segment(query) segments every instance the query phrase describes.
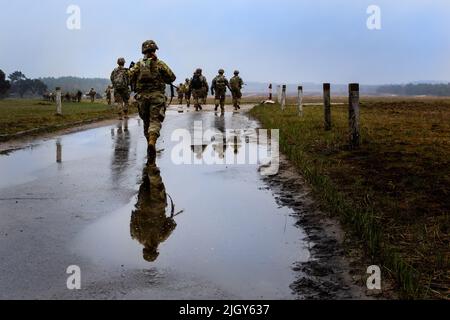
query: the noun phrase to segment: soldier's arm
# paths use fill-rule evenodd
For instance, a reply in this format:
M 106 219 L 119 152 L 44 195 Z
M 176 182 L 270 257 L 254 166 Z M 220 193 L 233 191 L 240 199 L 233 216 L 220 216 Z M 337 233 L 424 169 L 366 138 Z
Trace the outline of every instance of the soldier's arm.
M 172 70 L 162 61 L 160 60 L 158 60 L 159 65 L 159 69 L 163 80 L 166 84 L 170 84 L 174 82 L 176 79 L 176 77 Z
M 115 71 L 114 69 L 111 73 L 110 79 L 113 84 L 113 80 L 115 76 Z

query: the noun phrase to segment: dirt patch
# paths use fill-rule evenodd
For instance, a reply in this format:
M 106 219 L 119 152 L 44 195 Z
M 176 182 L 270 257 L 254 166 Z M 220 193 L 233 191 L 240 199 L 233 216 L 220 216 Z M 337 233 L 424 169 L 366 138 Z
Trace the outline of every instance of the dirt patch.
M 298 226 L 305 230 L 313 259 L 305 263 L 300 263 L 294 266 L 294 270 L 299 271 L 301 275 L 295 283 L 291 285 L 292 290 L 298 294 L 300 298 L 313 299 L 358 299 L 391 298 L 395 296 L 388 282 L 383 283 L 384 292 L 371 292 L 366 289 L 366 270 L 370 263 L 366 261 L 358 244 L 347 238 L 338 221 L 329 217 L 319 210 L 312 198 L 311 192 L 303 178 L 282 154 L 280 160 L 280 170 L 279 175 L 263 178 L 274 194 L 279 204 L 291 208 L 298 217 Z

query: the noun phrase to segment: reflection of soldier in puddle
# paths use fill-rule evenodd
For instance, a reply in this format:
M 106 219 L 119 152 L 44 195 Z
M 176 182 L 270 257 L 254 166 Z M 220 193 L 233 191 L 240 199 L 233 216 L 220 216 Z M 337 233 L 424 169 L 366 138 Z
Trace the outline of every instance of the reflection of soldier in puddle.
M 158 249 L 159 245 L 168 239 L 176 227 L 173 212 L 170 217 L 166 217 L 167 199 L 167 194 L 160 174 L 160 170 L 155 166 L 149 166 L 144 169 L 142 184 L 139 191 L 138 198 L 135 209 L 132 213 L 130 229 L 132 238 L 138 241 L 144 246 L 143 253 L 144 259 L 149 262 L 154 262 L 159 255 Z
M 114 152 L 112 162 L 113 179 L 116 181 L 120 178 L 121 173 L 125 170 L 128 164 L 129 158 L 130 143 L 130 139 L 128 127 L 128 120 L 124 120 L 118 122 L 116 134 L 113 135 L 114 141 Z

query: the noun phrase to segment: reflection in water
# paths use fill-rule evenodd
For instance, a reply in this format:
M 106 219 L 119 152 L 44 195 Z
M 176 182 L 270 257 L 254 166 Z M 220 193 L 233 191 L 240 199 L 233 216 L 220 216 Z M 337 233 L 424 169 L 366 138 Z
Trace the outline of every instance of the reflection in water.
M 62 148 L 61 139 L 57 139 L 56 142 L 56 162 L 58 163 L 62 163 Z
M 159 168 L 155 166 L 148 166 L 144 168 L 142 182 L 139 192 L 135 209 L 132 213 L 130 228 L 132 238 L 138 241 L 144 246 L 143 253 L 144 259 L 149 262 L 154 262 L 159 256 L 158 248 L 160 244 L 168 239 L 176 227 L 173 213 L 170 217 L 166 217 L 167 200 L 167 196 L 164 184 L 161 177 Z
M 125 170 L 129 164 L 130 138 L 128 127 L 128 119 L 119 122 L 116 129 L 117 134 L 114 134 L 114 128 L 112 131 L 112 137 L 115 137 L 114 144 L 114 152 L 112 161 L 112 165 L 113 179 L 116 183 L 119 180 L 121 175 Z

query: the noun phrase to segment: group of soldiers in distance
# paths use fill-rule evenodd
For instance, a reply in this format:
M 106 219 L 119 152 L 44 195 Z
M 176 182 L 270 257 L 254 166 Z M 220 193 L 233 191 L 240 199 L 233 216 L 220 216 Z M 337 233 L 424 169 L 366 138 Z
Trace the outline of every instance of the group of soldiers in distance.
M 239 75 L 239 70 L 234 71 L 234 75 L 229 82 L 225 75 L 225 70 L 220 69 L 217 76 L 213 79 L 211 87 L 211 93 L 215 98 L 215 111 L 218 111 L 219 105 L 223 113 L 225 109 L 226 92 L 228 88 L 232 94 L 233 102 L 233 106 L 235 110 L 240 109 L 240 101 L 242 97 L 242 90 L 244 83 L 242 79 Z M 202 74 L 202 69 L 198 68 L 191 79 L 186 79 L 184 84 L 180 83 L 177 89 L 178 99 L 179 104 L 183 105 L 183 99 L 186 99 L 187 107 L 190 107 L 191 101 L 191 96 L 194 100 L 194 106 L 196 111 L 202 110 L 202 105 L 206 104 L 209 91 L 209 86 L 207 80 Z
M 107 100 L 111 103 L 113 97 L 119 109 L 119 118 L 128 117 L 131 92 L 135 92 L 134 102 L 144 123 L 144 133 L 148 143 L 148 163 L 154 166 L 156 154 L 156 142 L 160 135 L 160 131 L 165 117 L 168 99 L 166 93 L 166 86 L 169 85 L 173 88 L 177 88 L 180 105 L 185 97 L 189 108 L 192 96 L 196 112 L 202 110 L 202 105 L 205 105 L 209 90 L 215 98 L 215 112 L 220 107 L 223 115 L 225 111 L 225 104 L 227 89 L 231 91 L 233 98 L 233 105 L 235 110 L 240 109 L 240 102 L 244 83 L 236 69 L 232 79 L 228 80 L 225 76 L 225 71 L 221 68 L 209 87 L 208 83 L 200 68 L 195 71 L 191 79 L 186 79 L 185 84 L 181 83 L 178 88 L 173 85 L 176 79 L 175 75 L 168 65 L 158 58 L 156 53 L 159 48 L 153 40 L 147 40 L 142 45 L 142 53 L 144 57 L 136 63 L 132 62 L 129 68 L 125 68 L 126 60 L 120 57 L 117 61 L 117 66 L 111 73 L 110 79 L 112 84 L 106 91 Z
M 82 91 L 78 90 L 76 91 L 78 92 L 74 93 L 67 92 L 61 96 L 62 100 L 66 102 L 75 102 L 80 103 L 82 100 L 83 95 Z M 56 101 L 56 93 L 52 92 L 48 92 L 43 95 L 44 100 L 54 102 Z M 85 94 L 90 98 L 91 103 L 95 102 L 97 95 L 96 91 L 92 87 L 89 92 Z

